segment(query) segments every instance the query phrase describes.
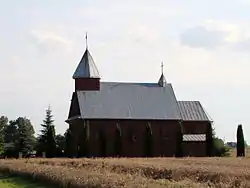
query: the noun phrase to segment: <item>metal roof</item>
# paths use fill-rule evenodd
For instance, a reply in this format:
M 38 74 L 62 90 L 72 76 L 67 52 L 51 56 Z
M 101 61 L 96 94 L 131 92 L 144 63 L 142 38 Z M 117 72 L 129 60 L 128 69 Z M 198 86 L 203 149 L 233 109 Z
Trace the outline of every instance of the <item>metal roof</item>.
M 206 135 L 204 134 L 184 134 L 183 137 L 183 141 L 206 141 Z
M 208 117 L 199 101 L 178 101 L 178 105 L 180 110 L 181 116 L 184 121 L 211 121 Z
M 80 78 L 99 78 L 100 76 L 97 68 L 91 55 L 88 50 L 87 48 L 82 58 L 75 71 L 73 75 L 73 79 Z
M 176 98 L 171 84 L 166 84 L 166 87 L 161 87 L 156 83 L 130 83 L 108 82 L 100 82 L 100 91 L 77 91 L 77 95 L 80 107 L 81 115 L 82 118 L 91 119 L 160 119 L 164 120 L 169 119 L 176 119 L 180 120 L 181 118 Z

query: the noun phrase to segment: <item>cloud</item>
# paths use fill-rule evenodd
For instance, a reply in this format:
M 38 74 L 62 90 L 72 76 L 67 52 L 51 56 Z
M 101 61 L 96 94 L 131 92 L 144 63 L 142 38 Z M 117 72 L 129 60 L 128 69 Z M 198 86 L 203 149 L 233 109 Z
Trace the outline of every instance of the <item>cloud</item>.
M 40 52 L 45 53 L 51 52 L 52 51 L 63 50 L 66 52 L 71 52 L 72 50 L 72 41 L 50 30 L 41 30 L 33 29 L 35 30 L 31 30 L 30 35 L 31 33 L 32 42 L 36 45 Z
M 204 48 L 208 49 L 215 48 L 218 46 L 223 45 L 225 42 L 225 37 L 226 33 L 222 31 L 217 31 L 209 30 L 201 26 L 197 26 L 188 30 L 181 34 L 181 44 L 186 45 L 193 48 Z
M 249 24 L 237 24 L 239 25 L 223 22 L 221 21 L 207 20 L 198 26 L 193 27 L 188 29 L 180 35 L 180 41 L 182 45 L 184 45 L 188 46 L 192 48 L 201 48 L 209 50 L 214 49 L 221 46 L 227 47 L 233 49 L 231 50 L 245 51 L 250 49 L 250 34 L 249 30 L 250 26 Z

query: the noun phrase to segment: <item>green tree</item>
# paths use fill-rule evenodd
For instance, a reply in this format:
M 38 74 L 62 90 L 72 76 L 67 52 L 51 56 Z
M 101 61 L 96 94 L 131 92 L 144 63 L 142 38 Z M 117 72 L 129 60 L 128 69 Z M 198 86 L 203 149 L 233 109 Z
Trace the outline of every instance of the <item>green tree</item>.
M 116 127 L 115 136 L 114 148 L 115 154 L 116 156 L 120 156 L 122 152 L 122 144 L 121 135 L 122 137 L 121 129 L 118 123 L 117 123 Z
M 4 155 L 7 157 L 17 157 L 18 155 L 18 142 L 19 138 L 18 134 L 18 130 L 17 126 L 16 121 L 9 121 L 9 122 L 4 129 L 4 142 L 6 146 L 5 145 L 4 151 Z
M 237 157 L 244 157 L 245 155 L 245 143 L 243 131 L 242 125 L 238 125 L 237 132 Z
M 152 141 L 153 143 L 152 134 L 152 129 L 150 124 L 149 122 L 146 126 L 145 133 L 145 149 L 144 147 L 145 151 L 145 156 L 148 157 L 152 157 L 152 151 L 153 145 Z
M 41 123 L 42 130 L 41 128 L 41 133 L 38 137 L 38 138 L 37 152 L 40 156 L 42 152 L 46 152 L 46 156 L 50 157 L 54 157 L 56 148 L 55 135 L 55 130 L 53 117 L 51 107 L 50 109 L 50 105 L 46 110 L 45 119 L 44 118 L 42 125 Z
M 19 117 L 15 122 L 17 126 L 18 136 L 18 144 L 17 148 L 19 152 L 23 152 L 21 153 L 25 156 L 29 154 L 33 151 L 35 144 L 35 138 L 34 136 L 35 132 L 30 120 L 25 117 Z
M 225 144 L 223 140 L 216 136 L 215 130 L 212 126 L 211 124 L 212 132 L 212 139 L 211 148 L 212 146 L 211 151 L 211 156 L 216 157 L 225 157 L 230 156 L 230 152 L 229 154 L 230 148 L 225 146 Z
M 0 154 L 1 156 L 4 152 L 4 129 L 7 127 L 8 123 L 8 118 L 4 116 L 1 116 L 0 119 Z
M 217 137 L 214 137 L 213 139 L 213 143 L 214 147 L 213 154 L 214 157 L 226 157 L 230 156 L 229 150 L 230 151 L 229 147 L 226 147 L 224 141 L 221 139 Z
M 49 158 L 55 157 L 56 153 L 56 145 L 55 134 L 55 130 L 54 125 L 50 125 L 52 126 L 49 126 L 46 139 L 47 144 L 46 155 Z

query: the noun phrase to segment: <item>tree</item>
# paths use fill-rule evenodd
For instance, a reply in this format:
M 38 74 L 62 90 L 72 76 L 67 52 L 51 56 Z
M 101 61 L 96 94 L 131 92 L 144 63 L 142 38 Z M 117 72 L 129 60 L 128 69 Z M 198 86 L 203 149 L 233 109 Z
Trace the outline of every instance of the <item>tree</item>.
M 208 142 L 207 149 L 210 150 L 211 157 L 223 157 L 228 156 L 230 155 L 229 150 L 230 150 L 229 147 L 226 147 L 224 141 L 218 137 L 216 135 L 215 130 L 210 123 L 210 127 L 207 127 L 207 134 L 206 136 L 208 140 L 207 139 Z M 209 140 L 210 139 L 212 134 L 212 140 Z M 211 126 L 211 130 L 210 128 Z
M 211 156 L 218 157 L 225 157 L 230 156 L 229 149 L 229 147 L 226 147 L 224 142 L 223 140 L 219 138 L 214 136 L 213 141 L 214 150 L 213 148 L 213 155 Z
M 49 126 L 46 139 L 47 144 L 45 145 L 47 145 L 46 154 L 48 158 L 50 158 L 55 157 L 56 153 L 56 147 L 55 134 L 55 130 L 54 125 L 50 125 L 52 126 Z
M 50 105 L 46 110 L 45 120 L 42 121 L 44 122 L 40 125 L 42 126 L 41 133 L 38 138 L 38 140 L 37 153 L 41 155 L 42 152 L 46 152 L 46 155 L 49 157 L 54 157 L 56 148 L 55 135 L 55 133 L 54 122 L 51 107 L 50 109 Z
M 4 152 L 4 129 L 7 127 L 8 123 L 8 118 L 4 116 L 1 116 L 0 119 L 0 154 L 1 156 Z
M 115 136 L 115 141 L 114 146 L 115 154 L 116 156 L 120 156 L 122 151 L 122 143 L 121 136 L 122 132 L 121 134 L 121 129 L 118 123 L 117 123 L 116 127 Z
M 17 125 L 15 121 L 9 121 L 9 122 L 4 129 L 4 142 L 6 146 L 5 145 L 4 151 L 4 155 L 7 157 L 17 157 L 18 155 L 18 149 L 17 151 L 18 145 L 18 139 L 19 141 L 18 134 L 18 130 Z
M 15 122 L 17 126 L 18 136 L 18 150 L 20 153 L 21 151 L 23 155 L 26 156 L 32 152 L 34 148 L 35 140 L 34 134 L 35 132 L 30 120 L 25 117 L 19 117 Z
M 237 132 L 237 157 L 244 157 L 245 155 L 245 143 L 243 131 L 242 125 L 238 125 Z
M 150 124 L 149 122 L 146 126 L 145 135 L 145 156 L 147 157 L 151 157 L 152 155 L 152 146 L 153 148 L 152 140 L 153 142 L 152 137 L 152 129 Z

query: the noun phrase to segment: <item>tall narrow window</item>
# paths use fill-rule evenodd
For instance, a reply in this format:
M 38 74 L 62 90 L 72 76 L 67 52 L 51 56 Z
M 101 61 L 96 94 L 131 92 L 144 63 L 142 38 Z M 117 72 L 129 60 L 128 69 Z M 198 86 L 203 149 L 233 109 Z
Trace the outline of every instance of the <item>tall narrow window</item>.
M 145 133 L 145 141 L 144 145 L 145 149 L 145 155 L 146 157 L 150 157 L 152 156 L 152 152 L 153 146 L 152 148 L 153 143 L 151 142 L 153 142 L 152 135 L 152 130 L 151 125 L 149 122 L 146 126 Z
M 122 140 L 121 136 L 122 136 L 121 128 L 118 122 L 116 126 L 115 137 L 115 141 L 114 145 L 115 155 L 117 156 L 121 156 L 122 150 Z

